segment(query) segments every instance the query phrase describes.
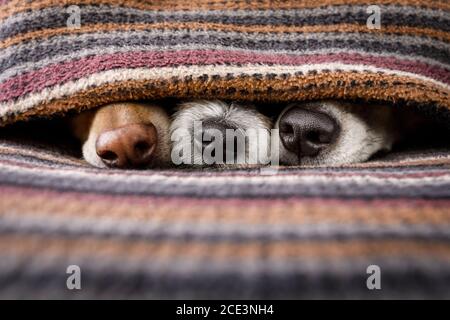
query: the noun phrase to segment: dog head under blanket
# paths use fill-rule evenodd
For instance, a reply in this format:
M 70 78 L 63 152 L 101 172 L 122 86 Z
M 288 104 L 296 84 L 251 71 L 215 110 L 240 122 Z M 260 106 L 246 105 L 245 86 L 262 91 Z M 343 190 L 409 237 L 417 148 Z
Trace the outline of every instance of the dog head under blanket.
M 161 106 L 153 104 L 131 103 L 115 103 L 90 111 L 83 112 L 70 120 L 73 134 L 82 142 L 82 148 L 84 159 L 92 165 L 105 168 L 140 168 L 165 167 L 170 161 L 169 117 L 167 113 Z
M 406 134 L 407 130 L 400 130 L 395 125 L 395 120 L 402 121 L 396 118 L 394 109 L 385 105 L 374 106 L 351 103 L 344 103 L 340 101 L 321 101 L 308 103 L 294 103 L 289 105 L 281 112 L 276 123 L 275 128 L 279 130 L 280 144 L 280 163 L 291 165 L 335 165 L 362 162 L 367 160 L 376 153 L 391 150 L 393 143 Z
M 411 131 L 420 129 L 423 124 L 414 113 L 408 112 L 399 113 L 396 109 L 385 105 L 371 105 L 333 100 L 304 103 L 292 103 L 283 108 L 277 119 L 273 131 L 271 121 L 253 106 L 215 101 L 204 100 L 181 103 L 177 112 L 173 115 L 171 125 L 167 113 L 162 107 L 153 103 L 142 104 L 128 103 L 111 104 L 96 110 L 85 112 L 73 118 L 71 122 L 73 133 L 83 142 L 83 154 L 86 161 L 97 167 L 130 168 L 146 168 L 171 164 L 227 166 L 276 163 L 287 165 L 337 165 L 364 162 L 377 153 L 384 151 L 390 151 L 394 143 L 406 138 Z M 274 139 L 278 140 L 275 146 L 270 145 Z
M 179 154 L 183 164 L 196 165 L 232 165 L 261 164 L 260 160 L 270 152 L 270 130 L 272 126 L 268 118 L 256 110 L 254 106 L 235 103 L 227 103 L 219 100 L 213 101 L 202 100 L 184 103 L 180 105 L 178 112 L 174 115 L 171 127 L 171 133 L 173 141 L 172 150 L 172 156 Z

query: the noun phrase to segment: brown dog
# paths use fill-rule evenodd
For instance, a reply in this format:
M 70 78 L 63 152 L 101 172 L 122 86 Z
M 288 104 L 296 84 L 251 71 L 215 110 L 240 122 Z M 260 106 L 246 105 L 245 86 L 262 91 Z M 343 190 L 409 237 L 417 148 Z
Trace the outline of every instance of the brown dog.
M 107 168 L 118 168 L 122 169 L 133 168 L 146 168 L 167 166 L 170 162 L 170 141 L 169 134 L 170 120 L 166 111 L 160 105 L 128 102 L 110 104 L 95 110 L 86 111 L 74 117 L 71 121 L 72 132 L 83 144 L 82 150 L 84 159 L 93 166 Z

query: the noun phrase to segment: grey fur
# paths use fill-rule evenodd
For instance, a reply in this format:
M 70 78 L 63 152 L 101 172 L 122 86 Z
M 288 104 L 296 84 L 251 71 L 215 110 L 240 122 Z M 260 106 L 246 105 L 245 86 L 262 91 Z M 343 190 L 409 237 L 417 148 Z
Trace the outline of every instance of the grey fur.
M 190 139 L 186 139 L 175 141 L 172 138 L 172 154 L 179 154 L 183 149 L 188 148 L 193 151 L 196 147 L 197 142 L 194 136 L 194 121 L 204 122 L 211 121 L 218 123 L 225 123 L 243 133 L 249 129 L 262 130 L 267 132 L 267 139 L 262 138 L 258 143 L 258 151 L 268 155 L 270 152 L 270 135 L 269 131 L 272 126 L 270 120 L 251 106 L 247 105 L 245 106 L 234 103 L 228 104 L 222 101 L 212 101 L 200 100 L 181 104 L 173 119 L 171 126 L 171 137 L 176 139 L 179 131 L 181 135 L 187 134 L 190 135 Z M 245 158 L 246 164 L 258 162 L 258 155 L 251 152 L 248 142 L 246 143 L 245 150 Z M 193 152 L 192 151 L 190 165 L 200 164 L 204 165 L 206 164 L 201 154 Z M 189 143 L 188 147 L 185 143 Z

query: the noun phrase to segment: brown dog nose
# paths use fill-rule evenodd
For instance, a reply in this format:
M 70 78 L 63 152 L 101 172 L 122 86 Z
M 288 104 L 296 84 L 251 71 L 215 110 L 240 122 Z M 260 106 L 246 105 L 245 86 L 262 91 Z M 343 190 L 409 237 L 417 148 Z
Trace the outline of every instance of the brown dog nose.
M 303 109 L 304 108 L 294 107 L 287 111 L 280 119 L 279 123 L 280 137 L 281 141 L 287 150 L 293 152 L 299 156 L 314 156 L 331 144 L 337 139 L 340 129 L 335 120 L 326 114 L 321 112 Z
M 108 167 L 121 168 L 137 168 L 144 167 L 150 164 L 152 160 L 157 144 L 157 130 L 153 124 L 131 124 L 109 131 L 100 134 L 97 139 L 96 144 L 96 151 L 98 155 Z

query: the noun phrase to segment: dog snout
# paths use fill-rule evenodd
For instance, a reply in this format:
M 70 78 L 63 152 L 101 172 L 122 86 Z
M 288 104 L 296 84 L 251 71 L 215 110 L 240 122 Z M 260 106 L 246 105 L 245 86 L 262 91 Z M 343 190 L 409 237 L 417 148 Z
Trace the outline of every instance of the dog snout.
M 231 130 L 235 131 L 237 128 L 224 122 L 214 121 L 207 121 L 203 124 L 202 133 L 202 146 L 203 152 L 207 147 L 216 143 L 220 146 L 222 146 L 222 149 L 223 161 L 230 157 L 236 160 L 238 151 L 237 148 L 237 137 L 232 136 L 233 140 L 231 141 L 227 141 L 227 130 Z M 216 141 L 217 136 L 216 133 L 220 133 L 222 141 Z M 213 148 L 211 155 L 215 157 L 215 151 Z
M 208 142 L 209 137 L 214 136 L 215 131 L 220 133 L 222 136 L 224 140 L 226 136 L 226 130 L 228 129 L 232 129 L 234 130 L 235 128 L 221 122 L 210 121 L 206 121 L 202 126 L 203 144 L 209 144 L 209 140 Z
M 286 149 L 296 154 L 299 158 L 303 156 L 313 157 L 319 154 L 319 152 L 325 149 L 334 143 L 339 135 L 340 129 L 335 120 L 327 114 L 320 112 L 297 107 L 293 107 L 281 116 L 279 123 L 280 137 L 282 143 Z
M 98 137 L 96 143 L 96 152 L 106 166 L 114 168 L 139 168 L 144 167 L 150 164 L 153 158 L 158 141 L 156 127 L 152 124 L 131 124 L 119 128 L 101 133 Z

